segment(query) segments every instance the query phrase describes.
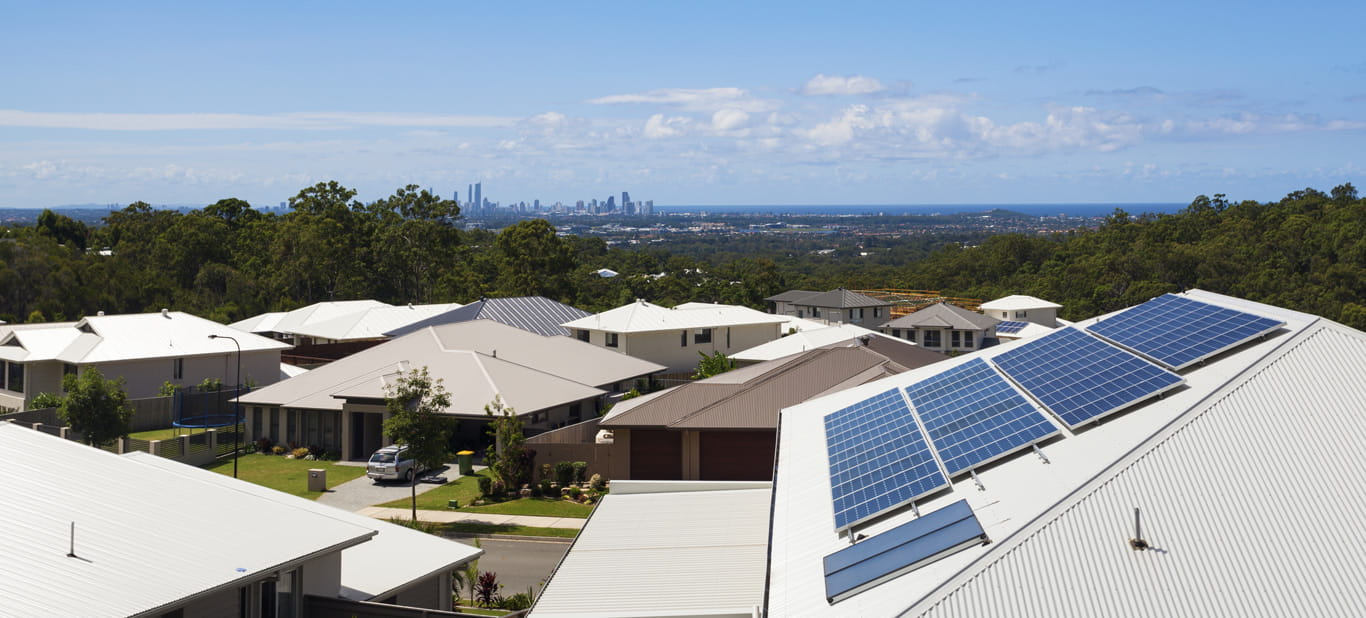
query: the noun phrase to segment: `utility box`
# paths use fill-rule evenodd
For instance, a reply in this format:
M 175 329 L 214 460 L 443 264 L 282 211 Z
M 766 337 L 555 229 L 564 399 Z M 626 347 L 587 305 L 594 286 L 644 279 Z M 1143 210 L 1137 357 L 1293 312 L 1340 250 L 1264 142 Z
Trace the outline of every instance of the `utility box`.
M 473 464 L 473 459 L 474 451 L 470 450 L 464 450 L 457 453 L 457 459 L 460 475 L 474 475 Z
M 313 492 L 323 492 L 327 490 L 326 477 L 326 470 L 322 469 L 310 469 L 308 472 L 308 491 Z

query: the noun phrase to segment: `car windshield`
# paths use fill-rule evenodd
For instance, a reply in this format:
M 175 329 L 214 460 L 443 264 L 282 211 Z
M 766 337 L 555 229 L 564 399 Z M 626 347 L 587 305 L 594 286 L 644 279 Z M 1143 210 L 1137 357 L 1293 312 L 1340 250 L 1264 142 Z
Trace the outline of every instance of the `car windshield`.
M 384 452 L 380 453 L 375 453 L 370 460 L 371 463 L 393 463 L 395 460 L 395 455 L 391 452 Z

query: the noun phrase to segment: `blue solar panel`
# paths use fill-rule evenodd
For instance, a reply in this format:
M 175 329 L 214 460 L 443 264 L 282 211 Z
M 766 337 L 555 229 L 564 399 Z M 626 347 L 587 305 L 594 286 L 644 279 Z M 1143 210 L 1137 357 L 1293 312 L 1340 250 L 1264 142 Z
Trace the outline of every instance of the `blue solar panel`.
M 948 483 L 903 398 L 897 390 L 893 389 L 827 415 L 825 423 L 836 528 L 841 530 L 888 511 L 943 487 Z
M 907 393 L 929 437 L 950 475 L 976 467 L 1057 433 L 1058 429 L 1034 406 L 983 360 L 975 359 L 906 388 Z
M 1284 326 L 1283 322 L 1221 307 L 1179 296 L 1167 294 L 1119 313 L 1087 327 L 1090 332 L 1154 359 L 1174 369 L 1180 369 Z
M 996 326 L 996 330 L 997 334 L 1012 334 L 1017 333 L 1029 325 L 1029 322 L 1017 321 L 1001 321 Z
M 1128 352 L 1103 342 L 1073 327 L 1068 327 L 1028 341 L 1017 347 L 992 358 L 992 362 L 1007 375 L 1045 405 L 1071 428 L 1175 387 L 1184 382 L 1183 378 Z
M 823 564 L 827 599 L 832 604 L 890 579 L 972 546 L 987 543 L 989 539 L 965 499 L 824 557 Z

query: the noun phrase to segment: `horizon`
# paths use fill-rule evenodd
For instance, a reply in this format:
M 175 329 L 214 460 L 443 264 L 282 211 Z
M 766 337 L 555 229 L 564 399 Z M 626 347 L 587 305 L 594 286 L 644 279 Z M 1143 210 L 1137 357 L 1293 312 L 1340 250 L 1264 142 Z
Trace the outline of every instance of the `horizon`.
M 1148 4 L 1140 8 L 1073 3 L 975 8 L 866 3 L 837 7 L 786 3 L 655 5 L 632 4 L 493 6 L 416 3 L 399 6 L 246 3 L 227 6 L 77 4 L 15 6 L 0 27 L 0 50 L 15 61 L 0 67 L 8 91 L 0 115 L 0 204 L 9 209 L 116 203 L 208 204 L 233 195 L 259 206 L 276 205 L 315 183 L 335 179 L 370 203 L 410 183 L 461 199 L 476 181 L 490 201 L 568 203 L 630 192 L 637 200 L 694 205 L 1168 204 L 1217 193 L 1266 202 L 1307 187 L 1323 190 L 1348 182 L 1361 185 L 1366 113 L 1366 54 L 1351 35 L 1313 37 L 1289 47 L 1260 42 L 1366 18 L 1366 4 L 1324 1 L 1273 10 L 1221 2 Z

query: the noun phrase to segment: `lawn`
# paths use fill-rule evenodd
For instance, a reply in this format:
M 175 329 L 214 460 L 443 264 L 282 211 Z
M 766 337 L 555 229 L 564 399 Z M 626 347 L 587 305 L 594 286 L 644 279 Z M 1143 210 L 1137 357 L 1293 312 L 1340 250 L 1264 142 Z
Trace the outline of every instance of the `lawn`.
M 462 523 L 457 522 L 444 524 L 440 528 L 441 533 L 456 534 L 482 534 L 571 538 L 575 538 L 580 531 L 572 528 L 549 528 L 509 525 Z
M 365 475 L 366 468 L 358 466 L 345 466 L 325 461 L 310 461 L 298 459 L 288 459 L 282 456 L 257 454 L 241 455 L 238 465 L 240 479 L 308 499 L 316 499 L 322 492 L 307 492 L 308 470 L 318 468 L 326 470 L 328 488 Z M 233 474 L 233 460 L 229 458 L 207 466 L 209 470 L 228 475 Z
M 203 433 L 206 429 L 172 427 L 172 428 L 161 429 L 130 433 L 129 438 L 145 440 L 163 440 L 172 439 L 181 435 L 189 435 L 195 433 Z M 225 427 L 216 429 L 229 429 Z
M 461 505 L 458 511 L 480 513 L 585 518 L 592 512 L 592 505 L 578 504 L 563 500 L 536 498 L 519 499 L 478 507 L 468 506 L 476 499 L 480 497 L 477 476 L 492 476 L 488 470 L 481 470 L 472 476 L 464 476 L 417 496 L 417 509 L 449 511 L 448 501 L 454 499 Z M 410 498 L 402 498 L 378 506 L 396 508 L 410 508 Z

